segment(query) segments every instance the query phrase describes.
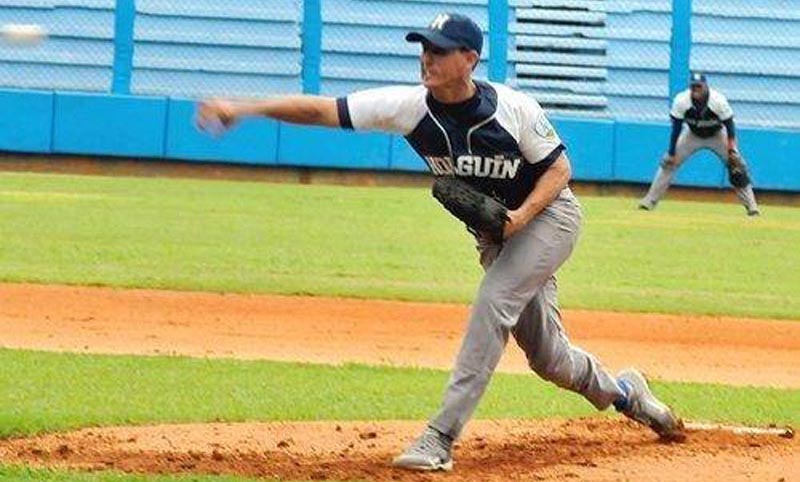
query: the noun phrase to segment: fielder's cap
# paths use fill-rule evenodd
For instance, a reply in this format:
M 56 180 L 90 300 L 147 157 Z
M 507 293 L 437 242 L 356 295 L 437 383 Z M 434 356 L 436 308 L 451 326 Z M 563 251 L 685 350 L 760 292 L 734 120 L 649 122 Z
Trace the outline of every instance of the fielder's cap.
M 700 72 L 695 72 L 691 74 L 690 79 L 690 85 L 706 84 L 707 82 L 705 74 L 699 73 Z
M 483 34 L 479 26 L 470 18 L 461 14 L 449 13 L 442 13 L 437 16 L 426 29 L 412 31 L 407 34 L 405 38 L 407 42 L 428 42 L 440 48 L 449 50 L 463 47 L 481 53 L 483 44 Z

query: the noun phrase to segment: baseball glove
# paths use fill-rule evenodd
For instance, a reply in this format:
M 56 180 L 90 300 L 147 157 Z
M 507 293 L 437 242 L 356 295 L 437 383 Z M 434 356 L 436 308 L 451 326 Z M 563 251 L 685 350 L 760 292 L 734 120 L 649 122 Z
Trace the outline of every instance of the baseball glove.
M 729 176 L 729 181 L 734 187 L 743 188 L 747 186 L 751 182 L 743 159 L 737 149 L 729 149 L 727 168 Z
M 432 194 L 449 212 L 467 225 L 470 229 L 488 236 L 495 242 L 502 242 L 505 224 L 509 220 L 507 208 L 495 199 L 479 191 L 464 181 L 454 176 L 443 176 L 437 178 L 433 185 Z

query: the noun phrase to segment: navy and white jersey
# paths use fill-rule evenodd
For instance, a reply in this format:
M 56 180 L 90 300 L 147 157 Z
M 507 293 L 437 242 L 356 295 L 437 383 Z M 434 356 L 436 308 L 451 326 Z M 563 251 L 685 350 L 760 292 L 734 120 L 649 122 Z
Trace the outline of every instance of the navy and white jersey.
M 460 104 L 443 104 L 435 100 L 424 86 L 396 86 L 359 91 L 336 100 L 341 127 L 362 130 L 379 130 L 403 135 L 412 147 L 425 161 L 434 175 L 457 175 L 481 191 L 494 197 L 510 209 L 517 209 L 529 195 L 539 178 L 555 161 L 565 148 L 538 102 L 526 95 L 499 84 L 476 81 L 477 93 L 470 99 Z
M 675 119 L 683 120 L 694 134 L 702 138 L 707 138 L 716 134 L 721 128 L 724 122 L 733 117 L 733 112 L 725 96 L 714 89 L 709 88 L 709 96 L 707 104 L 703 109 L 699 110 L 692 104 L 691 91 L 688 89 L 678 94 L 674 99 L 670 115 Z

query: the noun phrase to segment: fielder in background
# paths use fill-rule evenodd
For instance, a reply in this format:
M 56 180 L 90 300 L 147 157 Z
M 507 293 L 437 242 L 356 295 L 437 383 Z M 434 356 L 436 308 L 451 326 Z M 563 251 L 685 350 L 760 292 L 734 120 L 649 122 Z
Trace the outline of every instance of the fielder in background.
M 564 146 L 537 101 L 504 85 L 474 80 L 471 75 L 479 61 L 483 43 L 483 32 L 470 18 L 456 14 L 440 14 L 427 28 L 408 33 L 406 41 L 421 43 L 421 85 L 385 87 L 356 92 L 343 97 L 296 96 L 245 102 L 211 100 L 200 103 L 196 123 L 205 130 L 226 129 L 245 116 L 265 116 L 290 122 L 360 130 L 376 130 L 400 134 L 426 162 L 438 181 L 455 177 L 482 195 L 491 196 L 508 209 L 498 236 L 472 230 L 485 271 L 439 412 L 431 419 L 422 434 L 393 464 L 398 467 L 416 470 L 451 470 L 453 444 L 477 407 L 511 334 L 526 354 L 531 368 L 544 379 L 580 394 L 601 411 L 613 405 L 623 414 L 649 427 L 666 440 L 682 437 L 680 420 L 652 394 L 642 374 L 629 368 L 614 377 L 590 354 L 572 345 L 566 336 L 557 303 L 556 271 L 569 257 L 577 241 L 582 216 L 581 207 L 568 186 L 571 170 Z M 397 242 L 415 242 L 412 237 Z
M 756 216 L 760 215 L 746 164 L 737 147 L 736 134 L 732 110 L 725 96 L 717 90 L 709 87 L 704 74 L 693 73 L 690 80 L 690 88 L 675 96 L 670 114 L 672 127 L 669 149 L 663 158 L 648 192 L 638 205 L 643 210 L 653 210 L 664 195 L 672 181 L 675 174 L 684 161 L 700 149 L 711 149 L 727 167 L 729 181 L 734 188 L 738 198 L 745 207 L 749 216 Z M 684 122 L 689 128 L 683 128 Z

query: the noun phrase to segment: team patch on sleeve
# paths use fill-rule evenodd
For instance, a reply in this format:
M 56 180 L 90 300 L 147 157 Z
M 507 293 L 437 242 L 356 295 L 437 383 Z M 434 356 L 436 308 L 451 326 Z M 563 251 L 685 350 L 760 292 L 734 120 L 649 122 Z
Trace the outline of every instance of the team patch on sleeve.
M 538 116 L 535 122 L 534 126 L 534 130 L 536 134 L 543 138 L 547 139 L 551 139 L 555 138 L 555 130 L 544 112 L 541 112 Z

